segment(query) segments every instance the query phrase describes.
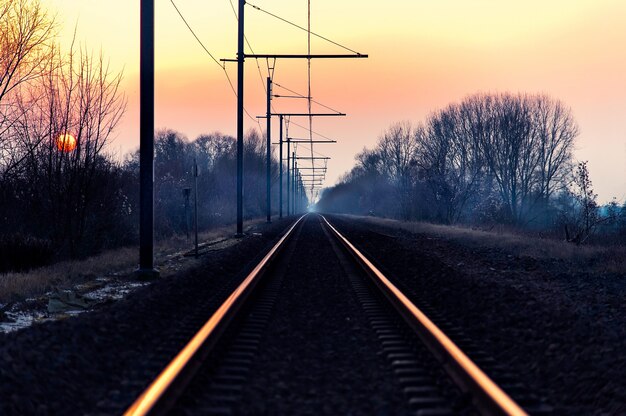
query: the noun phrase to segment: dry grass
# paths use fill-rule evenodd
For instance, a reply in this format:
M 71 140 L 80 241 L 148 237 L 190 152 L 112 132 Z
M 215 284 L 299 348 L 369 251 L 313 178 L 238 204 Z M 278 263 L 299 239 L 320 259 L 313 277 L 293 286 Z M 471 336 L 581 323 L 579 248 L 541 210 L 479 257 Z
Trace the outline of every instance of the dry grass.
M 487 231 L 461 226 L 450 226 L 419 222 L 405 222 L 396 220 L 368 217 L 355 217 L 368 223 L 382 225 L 405 230 L 414 233 L 424 234 L 433 237 L 454 241 L 469 247 L 481 249 L 499 249 L 520 256 L 526 256 L 538 259 L 553 259 L 566 261 L 574 266 L 584 267 L 590 271 L 599 272 L 626 273 L 626 247 L 622 246 L 611 247 L 588 245 L 577 246 L 574 244 L 553 239 L 535 237 L 500 229 L 495 231 Z
M 137 267 L 138 259 L 138 247 L 132 246 L 107 251 L 82 260 L 64 261 L 49 266 L 36 269 L 28 272 L 0 274 L 0 304 L 15 301 L 26 298 L 39 296 L 55 288 L 64 288 L 99 277 L 110 276 L 130 276 Z M 155 243 L 155 266 L 159 268 L 162 277 L 168 277 L 177 272 L 195 267 L 199 262 L 192 257 L 184 257 L 183 254 L 193 248 L 193 238 L 187 239 L 184 235 L 162 240 Z M 199 242 L 209 242 L 233 236 L 233 225 L 218 228 L 199 234 Z M 245 223 L 247 229 L 263 221 L 256 220 Z
M 115 273 L 121 274 L 132 271 L 137 255 L 137 248 L 131 247 L 126 247 L 119 249 L 111 250 L 83 260 L 65 261 L 26 272 L 18 273 L 14 272 L 0 275 L 0 302 L 4 303 L 27 297 L 31 297 L 43 294 L 55 287 L 65 287 L 77 282 L 81 282 L 92 277 L 103 276 Z

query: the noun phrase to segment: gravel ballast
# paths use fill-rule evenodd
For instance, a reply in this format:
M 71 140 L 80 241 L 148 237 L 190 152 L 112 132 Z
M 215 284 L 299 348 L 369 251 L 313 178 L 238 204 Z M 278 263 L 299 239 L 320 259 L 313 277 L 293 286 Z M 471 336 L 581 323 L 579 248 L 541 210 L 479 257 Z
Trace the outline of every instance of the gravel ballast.
M 408 410 L 401 388 L 381 353 L 379 342 L 356 299 L 352 288 L 336 254 L 322 230 L 319 217 L 309 215 L 303 224 L 289 260 L 272 316 L 260 347 L 261 352 L 255 361 L 242 403 L 241 414 L 312 414 L 337 415 L 406 414 Z
M 462 329 L 464 335 L 505 368 L 557 414 L 626 414 L 626 277 L 573 266 L 562 260 L 522 256 L 499 247 L 495 237 L 493 245 L 477 247 L 428 234 L 410 232 L 390 224 L 331 215 L 329 220 L 392 278 L 414 291 L 417 303 L 422 302 Z M 296 218 L 291 218 L 261 226 L 237 243 L 204 255 L 201 267 L 142 287 L 125 299 L 70 319 L 40 324 L 17 332 L 0 335 L 0 415 L 51 414 L 120 414 L 161 370 Z M 297 396 L 291 397 L 277 378 L 282 374 L 291 374 L 300 391 L 311 391 L 311 402 L 329 392 L 318 386 L 320 379 L 340 387 L 327 407 L 316 408 L 322 413 L 405 414 L 401 398 L 394 396 L 394 381 L 379 362 L 363 367 L 376 343 L 366 331 L 351 335 L 359 348 L 346 348 L 347 343 L 335 343 L 356 327 L 365 328 L 366 323 L 350 313 L 350 285 L 333 274 L 331 249 L 318 240 L 307 241 L 303 233 L 301 245 L 319 261 L 308 270 L 301 263 L 296 275 L 305 283 L 297 286 L 288 278 L 280 291 L 291 295 L 278 298 L 268 343 L 252 373 L 251 382 L 243 397 L 248 412 L 271 414 L 274 408 L 286 414 L 296 407 Z M 315 367 L 315 357 L 346 361 L 355 372 L 327 373 Z M 304 378 L 284 351 L 292 350 L 302 354 L 311 370 Z M 317 315 L 309 317 L 311 326 L 296 331 L 287 324 L 288 316 L 305 320 L 312 309 Z M 328 304 L 351 319 L 332 320 Z M 353 407 L 345 397 L 356 396 L 362 406 Z M 364 385 L 349 387 L 357 372 Z M 324 329 L 314 323 L 329 321 Z M 286 400 L 270 402 L 269 396 Z M 330 292 L 322 291 L 321 286 L 331 288 Z
M 413 233 L 388 223 L 382 224 L 370 219 L 357 219 L 331 215 L 332 220 L 345 235 L 379 264 L 384 271 L 414 291 L 434 309 L 463 329 L 464 333 L 499 363 L 510 369 L 526 387 L 554 409 L 555 414 L 626 414 L 626 305 L 626 277 L 615 273 L 590 272 L 558 259 L 539 259 L 518 255 L 500 248 L 495 235 L 491 247 L 469 247 L 461 242 L 454 242 L 434 235 Z
M 134 400 L 204 322 L 248 271 L 272 245 L 293 219 L 286 219 L 267 226 L 261 226 L 232 246 L 205 254 L 202 266 L 191 272 L 160 280 L 133 293 L 126 299 L 93 312 L 62 321 L 44 323 L 13 333 L 0 335 L 0 415 L 60 414 L 120 414 Z

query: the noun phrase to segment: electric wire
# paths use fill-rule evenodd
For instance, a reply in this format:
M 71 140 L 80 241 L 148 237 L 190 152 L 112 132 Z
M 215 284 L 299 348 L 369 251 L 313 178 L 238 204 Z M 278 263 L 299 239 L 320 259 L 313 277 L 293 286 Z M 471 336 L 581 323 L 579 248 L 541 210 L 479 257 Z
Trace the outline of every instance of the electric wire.
M 315 131 L 312 131 L 313 134 L 319 137 L 323 138 L 327 140 L 332 140 L 330 141 L 334 140 L 330 138 Z M 303 129 L 308 132 L 309 130 L 310 129 L 306 127 L 293 121 L 291 121 L 291 125 L 292 124 Z
M 255 58 L 256 63 L 261 82 L 264 90 L 267 95 L 267 89 L 264 82 L 263 83 L 263 78 L 258 60 L 258 58 Z M 236 20 L 237 22 L 238 20 L 238 15 L 233 3 L 232 0 L 229 0 L 230 5 Z M 255 53 L 249 41 L 248 40 L 246 35 L 244 33 L 244 39 L 247 45 L 250 50 L 251 54 L 255 55 Z M 270 76 L 269 73 L 269 64 L 268 62 L 267 69 L 268 73 L 268 77 Z
M 311 1 L 307 0 L 307 29 L 277 15 L 263 9 L 251 3 L 246 3 L 255 9 L 269 15 L 288 24 L 307 32 L 307 45 L 308 55 L 311 56 L 311 35 L 315 36 L 326 41 L 358 55 L 362 55 L 356 51 L 311 31 Z M 310 115 L 312 108 L 311 79 L 311 59 L 310 56 L 307 60 L 307 69 L 308 93 L 307 97 L 301 96 L 307 99 L 308 111 Z M 312 116 L 309 115 L 309 127 L 308 129 L 295 123 L 294 124 L 308 130 L 311 149 L 311 157 L 313 157 L 313 123 Z M 332 111 L 339 113 L 338 111 L 317 102 L 316 103 Z M 315 175 L 315 170 L 314 159 L 311 159 L 313 172 Z M 313 199 L 313 185 L 311 188 L 311 196 Z M 322 135 L 317 134 L 320 136 L 330 140 Z M 268 74 L 269 72 L 269 62 L 268 64 Z M 301 95 L 292 91 L 290 92 Z
M 267 96 L 268 93 L 266 83 L 263 78 L 259 62 L 259 58 L 255 58 L 255 60 L 260 80 L 263 90 Z M 240 20 L 239 19 L 238 14 L 233 4 L 232 0 L 229 0 L 230 5 L 234 15 L 236 21 Z M 251 45 L 246 35 L 244 33 L 244 39 L 247 45 L 250 50 L 251 54 L 255 54 L 254 50 Z M 270 71 L 269 59 L 267 59 L 266 62 L 267 73 L 267 77 L 272 78 L 273 83 L 273 75 Z M 262 128 L 260 123 L 258 119 L 255 119 L 259 127 L 259 129 L 262 133 Z M 270 106 L 273 110 L 273 105 L 270 101 Z M 274 63 L 274 69 L 275 67 L 275 61 Z
M 257 58 L 255 58 L 256 63 L 261 84 L 264 91 L 267 95 L 267 88 L 263 79 L 260 66 Z M 232 0 L 229 0 L 230 5 L 234 15 L 236 21 L 238 22 L 239 19 L 237 11 L 236 11 Z M 244 39 L 246 43 L 252 54 L 254 54 L 254 51 L 252 47 L 245 34 L 244 35 Z M 259 130 L 262 136 L 262 127 L 259 120 L 255 117 L 254 120 L 258 126 Z M 244 108 L 249 118 L 254 119 L 250 115 Z M 269 76 L 269 62 L 268 64 L 268 78 Z
M 341 114 L 341 112 L 340 111 L 321 103 L 313 99 L 312 98 L 313 97 L 308 97 L 295 91 L 281 85 L 277 83 L 274 83 L 274 85 L 285 90 L 294 94 L 295 94 L 295 97 L 286 96 L 282 96 L 280 97 L 287 98 L 302 98 L 306 99 L 311 98 L 311 100 L 314 103 L 329 110 L 338 113 L 336 114 Z
M 258 56 L 255 60 L 260 80 L 263 90 L 267 96 L 268 93 L 266 83 L 263 78 Z M 266 58 L 267 77 L 271 78 L 273 83 L 273 69 L 275 69 L 275 62 L 271 72 L 270 73 L 269 57 L 267 60 Z M 234 15 L 236 21 L 238 21 L 238 15 L 233 3 L 232 0 L 229 0 L 230 5 Z M 244 39 L 247 45 L 250 50 L 251 54 L 255 54 L 254 50 L 251 45 L 246 35 L 244 33 Z M 262 127 L 258 119 L 255 119 L 258 125 L 261 132 L 262 132 Z M 273 111 L 273 103 L 270 102 L 270 107 Z
M 314 152 L 315 156 L 324 157 L 328 157 L 327 155 L 314 150 L 313 149 L 313 154 Z M 300 145 L 303 147 L 308 149 L 311 145 L 310 144 L 305 142 L 301 142 Z M 314 167 L 317 168 L 319 168 L 319 166 Z
M 213 60 L 216 64 L 222 68 L 223 68 L 222 64 L 217 60 L 205 46 L 198 37 L 185 18 L 173 0 L 170 0 L 171 3 L 184 23 L 200 45 L 205 51 Z
M 288 24 L 307 32 L 307 45 L 308 55 L 311 55 L 311 37 L 312 35 L 328 42 L 358 55 L 362 55 L 360 53 L 328 38 L 311 31 L 311 1 L 307 0 L 307 29 L 275 14 L 263 9 L 258 6 L 248 2 L 250 6 L 259 11 L 269 15 Z M 307 70 L 308 92 L 307 96 L 298 93 L 285 88 L 287 90 L 302 97 L 307 99 L 308 108 L 308 112 L 312 113 L 312 103 L 315 103 L 333 112 L 340 113 L 340 112 L 330 107 L 316 101 L 312 99 L 311 88 L 311 58 L 307 58 Z M 308 129 L 311 148 L 311 155 L 313 155 L 313 134 L 316 134 L 327 139 L 325 136 L 315 133 L 312 126 L 313 123 L 312 116 L 309 116 L 309 127 Z M 256 58 L 257 68 L 264 91 L 268 93 L 267 88 L 262 78 L 260 66 L 258 62 L 258 58 Z M 232 0 L 228 0 L 236 19 L 239 19 Z M 255 54 L 245 34 L 244 38 L 252 54 Z M 270 64 L 266 61 L 268 76 L 271 76 Z M 275 107 L 270 103 L 271 109 Z M 256 120 L 260 128 L 260 123 Z M 282 86 L 274 83 L 274 85 Z
M 229 84 L 231 89 L 236 97 L 238 96 L 237 92 L 227 71 L 226 70 L 225 66 L 220 63 L 208 49 L 195 33 L 182 13 L 173 0 L 169 0 L 186 26 L 191 33 L 202 48 L 215 62 L 223 71 Z M 250 114 L 245 107 L 243 109 L 245 113 L 251 120 L 255 122 L 260 126 L 260 122 Z
M 358 55 L 362 55 L 360 53 L 321 35 L 315 33 L 310 30 L 311 24 L 311 2 L 308 0 L 307 29 L 279 16 L 250 3 L 246 3 L 255 9 L 302 30 L 307 32 L 307 46 L 308 54 L 311 55 L 311 37 L 312 35 Z M 217 65 L 221 68 L 234 95 L 237 98 L 238 94 L 224 64 L 220 63 L 199 38 L 178 7 L 173 0 L 170 1 L 181 19 L 201 47 Z M 341 112 L 312 99 L 311 93 L 311 59 L 308 58 L 307 72 L 308 86 L 308 96 L 305 96 L 281 85 L 273 82 L 273 84 L 295 94 L 300 98 L 306 98 L 308 103 L 308 109 L 311 114 L 311 102 L 337 113 Z M 332 139 L 312 130 L 312 116 L 309 116 L 309 128 L 291 121 L 295 125 L 309 131 L 311 158 L 314 154 L 321 155 L 313 150 L 313 134 L 328 140 Z M 259 76 L 264 92 L 268 93 L 261 71 L 260 65 L 257 57 L 255 59 Z M 247 117 L 257 124 L 260 131 L 262 132 L 262 128 L 259 120 L 251 115 L 244 106 L 243 110 Z M 270 68 L 269 60 L 266 62 L 268 77 L 271 77 L 274 68 Z M 253 49 L 245 34 L 244 36 L 245 42 L 253 55 L 255 54 Z M 237 20 L 238 18 L 233 2 L 229 0 L 232 10 Z M 314 173 L 316 167 L 312 158 L 311 162 Z M 294 152 L 297 152 L 298 145 L 294 142 Z M 272 110 L 274 107 L 270 103 Z
M 313 139 L 312 130 L 313 118 L 311 115 L 312 110 L 311 93 L 311 57 L 310 59 L 311 51 L 311 0 L 306 1 L 308 5 L 307 12 L 307 52 L 309 56 L 307 59 L 307 63 L 308 95 L 307 101 L 308 105 L 309 121 L 309 135 L 311 154 L 311 162 L 313 169 L 313 173 L 315 176 L 315 171 L 313 155 Z
M 263 9 L 249 2 L 245 2 L 253 8 L 259 11 L 269 15 L 301 30 L 309 32 L 312 35 L 328 42 L 337 46 L 353 53 L 357 55 L 363 55 L 356 51 L 341 44 L 321 35 L 314 32 L 311 32 L 305 28 L 284 18 Z

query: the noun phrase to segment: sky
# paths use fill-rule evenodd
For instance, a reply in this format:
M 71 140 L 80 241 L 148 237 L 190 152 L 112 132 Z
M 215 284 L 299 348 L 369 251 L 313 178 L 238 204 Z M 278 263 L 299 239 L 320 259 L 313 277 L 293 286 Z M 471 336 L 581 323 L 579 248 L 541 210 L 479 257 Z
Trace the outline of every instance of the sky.
M 311 0 L 311 30 L 370 57 L 366 59 L 312 60 L 311 93 L 314 100 L 345 113 L 347 117 L 315 118 L 313 130 L 339 143 L 316 145 L 315 151 L 330 157 L 325 185 L 332 185 L 354 165 L 354 156 L 365 147 L 373 147 L 383 131 L 396 121 L 422 122 L 433 111 L 478 92 L 544 93 L 561 100 L 570 107 L 580 129 L 575 151 L 576 160 L 588 160 L 591 178 L 601 202 L 626 201 L 626 24 L 626 2 L 619 0 L 540 0 L 511 1 L 493 0 L 389 0 L 385 1 Z M 156 0 L 156 47 L 155 128 L 171 128 L 194 140 L 201 133 L 219 132 L 236 135 L 236 99 L 223 70 L 197 43 L 169 0 Z M 129 105 L 110 149 L 120 156 L 139 147 L 139 1 L 117 0 L 42 0 L 61 24 L 61 44 L 69 45 L 75 30 L 78 41 L 86 47 L 103 51 L 113 69 L 124 72 L 123 86 Z M 250 3 L 301 25 L 307 25 L 307 0 L 251 0 L 245 10 L 246 36 L 255 54 L 307 53 L 307 34 L 252 8 Z M 235 58 L 237 46 L 237 21 L 229 0 L 173 0 L 197 35 L 215 59 Z M 265 113 L 266 99 L 263 87 L 267 73 L 267 61 L 247 59 L 245 69 L 245 107 L 254 118 Z M 305 60 L 280 60 L 275 63 L 274 82 L 306 96 L 307 90 L 307 66 Z M 272 101 L 276 112 L 306 112 L 306 100 L 277 98 Z M 312 53 L 347 53 L 343 49 L 313 37 Z M 308 137 L 307 131 L 292 124 L 288 133 L 294 137 Z M 226 71 L 236 86 L 236 63 L 226 63 Z M 245 117 L 246 130 L 261 127 L 255 120 Z M 314 105 L 313 111 L 328 112 L 325 108 Z M 275 138 L 279 123 L 274 121 L 272 129 Z M 276 86 L 274 93 L 290 94 Z M 307 119 L 293 121 L 306 127 Z

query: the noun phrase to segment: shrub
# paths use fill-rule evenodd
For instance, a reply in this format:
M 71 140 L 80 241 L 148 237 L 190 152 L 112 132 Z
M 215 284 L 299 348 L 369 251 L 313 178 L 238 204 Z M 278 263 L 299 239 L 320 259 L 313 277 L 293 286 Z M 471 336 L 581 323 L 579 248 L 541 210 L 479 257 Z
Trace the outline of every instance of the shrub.
M 0 273 L 15 271 L 25 271 L 34 268 L 50 264 L 53 258 L 54 252 L 51 242 L 48 240 L 36 238 L 19 234 L 0 235 Z

